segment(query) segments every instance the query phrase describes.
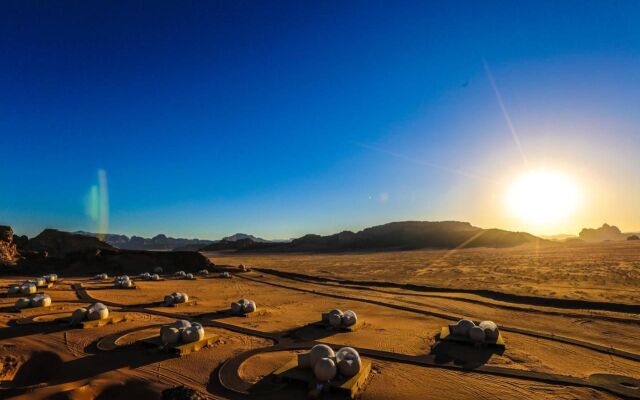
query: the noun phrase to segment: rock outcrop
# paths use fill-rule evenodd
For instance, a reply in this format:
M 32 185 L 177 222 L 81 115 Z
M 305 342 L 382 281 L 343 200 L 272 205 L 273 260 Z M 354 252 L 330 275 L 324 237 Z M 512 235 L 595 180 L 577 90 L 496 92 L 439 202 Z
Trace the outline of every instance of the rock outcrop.
M 63 257 L 71 253 L 85 252 L 90 251 L 95 252 L 101 250 L 114 250 L 112 246 L 93 237 L 61 231 L 54 229 L 46 229 L 38 235 L 30 240 L 25 247 L 28 250 L 38 252 L 46 252 L 49 257 Z
M 14 242 L 14 234 L 12 228 L 9 226 L 0 226 L 0 265 L 15 265 L 19 257 L 19 253 L 16 245 Z
M 619 228 L 615 226 L 604 223 L 602 227 L 593 229 L 588 228 L 584 228 L 579 234 L 580 239 L 590 242 L 613 241 L 617 241 L 626 240 L 626 235 L 622 234 Z

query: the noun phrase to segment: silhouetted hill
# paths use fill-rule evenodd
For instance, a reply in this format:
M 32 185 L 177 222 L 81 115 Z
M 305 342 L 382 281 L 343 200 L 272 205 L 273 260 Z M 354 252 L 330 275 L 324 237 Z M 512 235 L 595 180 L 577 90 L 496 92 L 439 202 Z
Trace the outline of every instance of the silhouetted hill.
M 211 267 L 209 260 L 198 252 L 174 251 L 151 251 L 118 249 L 94 237 L 51 229 L 46 229 L 40 234 L 26 242 L 15 255 L 11 268 L 4 268 L 1 272 L 12 274 L 30 274 L 44 272 L 54 272 L 67 274 L 90 275 L 101 272 L 121 274 L 126 273 L 131 274 L 150 271 L 159 266 L 169 273 L 181 270 L 192 272 Z M 9 239 L 12 233 L 8 227 L 1 227 L 0 244 L 7 244 L 7 249 L 12 243 Z M 15 246 L 10 249 L 15 250 Z
M 330 252 L 339 251 L 378 250 L 403 250 L 427 248 L 442 249 L 450 249 L 460 247 L 509 247 L 537 242 L 548 242 L 530 234 L 521 232 L 513 232 L 496 229 L 482 229 L 465 222 L 449 221 L 436 222 L 418 221 L 406 221 L 404 222 L 394 222 L 368 228 L 358 232 L 345 231 L 331 235 L 325 236 L 309 234 L 288 243 L 257 243 L 247 239 L 235 242 L 223 241 L 204 247 L 202 251 L 230 250 L 245 251 L 273 251 L 288 252 L 311 251 Z
M 271 242 L 271 241 L 257 237 L 254 236 L 249 234 L 240 233 L 236 233 L 236 234 L 229 236 L 225 237 L 220 241 L 226 241 L 231 242 L 240 240 L 249 239 L 254 242 L 261 243 L 266 243 Z
M 188 248 L 196 250 L 214 242 L 210 240 L 176 238 L 168 237 L 162 233 L 151 238 L 146 238 L 138 236 L 133 236 L 130 238 L 125 235 L 113 234 L 100 234 L 82 231 L 78 231 L 77 234 L 88 236 L 96 237 L 117 248 L 133 250 L 165 250 L 184 249 Z
M 211 251 L 232 250 L 236 250 L 240 251 L 245 250 L 261 250 L 278 249 L 284 244 L 281 242 L 268 242 L 270 241 L 257 242 L 249 238 L 243 238 L 245 239 L 229 240 L 224 239 L 201 248 L 199 251 Z
M 609 241 L 617 241 L 626 240 L 628 235 L 622 234 L 619 228 L 615 226 L 604 223 L 602 227 L 593 229 L 587 228 L 582 229 L 579 235 L 580 239 L 590 242 Z
M 103 250 L 109 250 L 114 249 L 112 246 L 94 237 L 77 234 L 61 231 L 54 229 L 45 229 L 37 236 L 29 240 L 25 246 L 25 250 L 36 252 L 45 252 L 50 257 L 62 257 L 70 253 Z

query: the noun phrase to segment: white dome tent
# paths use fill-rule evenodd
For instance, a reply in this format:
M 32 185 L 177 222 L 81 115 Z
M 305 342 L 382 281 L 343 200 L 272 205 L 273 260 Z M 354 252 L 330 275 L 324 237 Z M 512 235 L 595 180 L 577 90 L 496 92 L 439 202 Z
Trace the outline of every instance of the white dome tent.
M 117 276 L 114 281 L 115 283 L 115 287 L 118 288 L 128 289 L 129 288 L 134 288 L 135 286 L 134 282 L 126 275 L 122 275 L 124 276 Z
M 231 303 L 230 309 L 232 314 L 237 315 L 246 315 L 255 312 L 257 308 L 255 301 L 246 299 L 242 299 L 238 301 Z
M 190 322 L 186 320 L 176 320 L 175 322 L 165 325 L 160 328 L 160 333 L 159 337 L 160 343 L 160 347 L 165 350 L 169 350 L 177 353 L 181 355 L 194 351 L 198 351 L 202 348 L 212 344 L 216 335 L 206 335 L 204 327 L 200 323 L 194 322 Z
M 96 302 L 84 307 L 79 308 L 73 311 L 68 321 L 69 325 L 85 329 L 96 328 L 127 321 L 128 317 L 127 313 L 122 312 L 112 313 L 108 306 L 100 302 Z
M 350 310 L 344 311 L 344 312 L 339 309 L 332 309 L 331 311 L 322 314 L 322 322 L 327 325 L 334 329 L 341 329 L 352 330 L 357 327 L 358 320 L 358 316 L 354 311 Z
M 314 346 L 307 352 L 297 354 L 297 361 L 294 365 L 298 368 L 311 370 L 313 374 L 313 380 L 309 380 L 308 375 L 303 375 L 297 374 L 298 379 L 306 380 L 309 384 L 314 385 L 317 391 L 331 388 L 335 388 L 345 390 L 344 383 L 349 381 L 352 386 L 358 388 L 356 381 L 362 382 L 366 379 L 370 371 L 371 366 L 371 362 L 362 360 L 357 350 L 350 347 L 342 347 L 338 351 L 334 352 L 333 348 L 325 344 L 319 344 Z M 285 367 L 273 374 L 279 375 L 282 374 L 286 375 L 289 367 Z M 351 388 L 347 386 L 348 393 L 353 393 Z M 359 375 L 355 381 L 350 379 Z
M 492 321 L 482 321 L 478 323 L 468 319 L 461 319 L 455 324 L 443 328 L 440 334 L 440 339 L 449 340 L 470 342 L 477 346 L 484 345 L 492 345 L 505 346 L 504 342 L 497 324 Z
M 168 306 L 175 306 L 180 304 L 184 304 L 189 302 L 189 297 L 186 293 L 182 292 L 174 292 L 169 295 L 165 296 L 164 299 L 163 305 Z

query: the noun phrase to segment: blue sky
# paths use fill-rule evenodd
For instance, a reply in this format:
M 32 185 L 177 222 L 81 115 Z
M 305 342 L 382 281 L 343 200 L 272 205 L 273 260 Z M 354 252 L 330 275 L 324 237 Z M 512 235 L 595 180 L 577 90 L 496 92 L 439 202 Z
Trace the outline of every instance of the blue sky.
M 9 1 L 0 3 L 0 139 L 2 180 L 0 223 L 11 224 L 17 232 L 34 235 L 44 228 L 99 230 L 101 225 L 87 204 L 103 170 L 108 188 L 108 217 L 102 227 L 116 233 L 214 238 L 240 231 L 271 238 L 288 238 L 310 232 L 327 233 L 397 220 L 467 220 L 478 226 L 560 233 L 609 222 L 628 230 L 640 229 L 640 161 L 640 113 L 640 3 L 596 1 L 531 2 L 530 6 L 505 2 L 299 2 L 69 1 L 61 2 Z M 580 212 L 555 227 L 533 228 L 503 212 L 502 194 L 511 177 L 532 166 L 551 167 L 573 176 L 584 188 L 584 204 Z M 529 162 L 525 166 L 488 80 L 485 61 L 495 81 Z

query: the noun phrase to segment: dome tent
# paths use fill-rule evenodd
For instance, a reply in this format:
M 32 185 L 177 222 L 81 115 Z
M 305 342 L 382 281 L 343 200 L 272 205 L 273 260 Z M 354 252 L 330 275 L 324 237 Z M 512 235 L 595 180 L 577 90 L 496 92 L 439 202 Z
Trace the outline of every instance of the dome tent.
M 440 335 L 440 339 L 457 341 L 470 342 L 476 345 L 494 345 L 504 347 L 505 343 L 502 337 L 497 324 L 492 321 L 487 320 L 479 322 L 466 319 L 460 319 L 457 323 L 442 328 Z
M 102 303 L 97 302 L 92 304 L 85 308 L 84 307 L 74 310 L 71 316 L 70 323 L 74 325 L 80 324 L 87 321 L 96 321 L 108 319 L 110 315 L 110 312 L 107 306 Z
M 20 293 L 25 295 L 34 294 L 37 292 L 37 288 L 35 283 L 29 282 L 25 282 L 27 283 L 22 284 L 20 288 Z
M 50 306 L 52 301 L 50 296 L 46 294 L 34 294 L 29 297 L 30 305 L 32 307 L 46 307 Z
M 205 331 L 203 326 L 198 323 L 191 323 L 186 320 L 176 320 L 175 322 L 165 325 L 160 328 L 160 338 L 163 346 L 167 346 L 176 345 L 182 343 L 191 343 L 201 341 L 205 336 Z
M 124 276 L 119 276 L 115 278 L 115 287 L 118 288 L 132 288 L 135 286 L 133 281 L 126 275 L 122 275 Z
M 336 377 L 337 371 L 337 366 L 332 358 L 322 358 L 316 362 L 313 368 L 314 374 L 317 380 L 321 382 L 327 382 L 331 380 Z
M 354 349 L 350 347 L 343 347 L 336 352 L 336 361 L 340 374 L 346 377 L 351 377 L 356 375 L 360 370 L 362 366 L 362 362 L 358 352 Z
M 187 303 L 189 301 L 189 297 L 186 293 L 182 292 L 174 292 L 164 297 L 164 305 L 170 306 L 174 305 Z
M 234 314 L 244 315 L 255 312 L 257 308 L 255 301 L 250 300 L 246 299 L 242 299 L 236 302 L 230 304 L 231 313 Z
M 499 337 L 500 332 L 498 326 L 492 321 L 483 321 L 477 326 L 483 330 L 485 334 L 486 340 L 495 341 L 497 341 Z
M 30 307 L 31 303 L 30 299 L 28 298 L 19 298 L 15 303 L 14 307 L 19 310 L 23 309 L 24 308 Z
M 87 320 L 103 320 L 109 317 L 109 309 L 104 304 L 100 303 L 95 303 L 88 307 L 86 316 Z
M 323 344 L 319 344 L 312 347 L 309 352 L 298 355 L 298 367 L 311 369 L 316 379 L 320 382 L 327 382 L 339 378 L 348 379 L 358 374 L 362 369 L 362 361 L 357 351 L 350 347 L 346 347 L 340 348 L 336 353 L 330 346 Z
M 339 309 L 332 309 L 331 311 L 322 314 L 322 322 L 326 324 L 335 329 L 339 329 L 348 328 L 350 330 L 354 329 L 356 324 L 357 324 L 358 318 L 357 314 L 353 310 L 348 310 L 344 312 Z

